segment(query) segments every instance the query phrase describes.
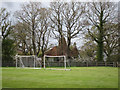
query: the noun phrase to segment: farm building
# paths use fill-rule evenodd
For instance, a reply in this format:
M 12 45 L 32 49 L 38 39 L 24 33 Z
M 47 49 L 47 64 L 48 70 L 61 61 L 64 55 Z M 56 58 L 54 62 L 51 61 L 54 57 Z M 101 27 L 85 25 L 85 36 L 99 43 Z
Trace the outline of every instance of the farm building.
M 45 55 L 54 56 L 59 56 L 64 55 L 68 58 L 77 58 L 79 53 L 77 48 L 76 45 L 73 45 L 72 49 L 69 50 L 67 46 L 67 44 L 65 38 L 64 37 L 60 40 L 59 41 L 59 45 L 57 46 L 55 46 L 51 49 L 46 51 L 45 54 Z

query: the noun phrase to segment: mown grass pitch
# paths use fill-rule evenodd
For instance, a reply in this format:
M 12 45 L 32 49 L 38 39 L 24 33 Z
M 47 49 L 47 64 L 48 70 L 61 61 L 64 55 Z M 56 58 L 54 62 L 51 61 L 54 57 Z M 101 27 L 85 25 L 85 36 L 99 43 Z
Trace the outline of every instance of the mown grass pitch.
M 71 69 L 73 70 L 69 71 L 57 70 L 53 70 L 35 69 L 25 69 L 7 68 L 3 68 L 2 71 L 2 87 L 5 88 L 118 88 L 118 68 L 112 67 L 73 67 Z

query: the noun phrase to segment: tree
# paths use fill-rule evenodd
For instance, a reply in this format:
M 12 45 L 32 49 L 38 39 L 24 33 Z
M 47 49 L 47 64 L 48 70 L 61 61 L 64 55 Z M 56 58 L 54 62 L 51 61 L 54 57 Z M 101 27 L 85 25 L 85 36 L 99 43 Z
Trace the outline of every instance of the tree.
M 21 47 L 23 50 L 24 54 L 28 54 L 29 54 L 29 51 L 31 55 L 32 54 L 37 55 L 39 58 L 40 56 L 43 57 L 44 55 L 44 53 L 47 49 L 48 44 L 50 35 L 50 27 L 49 29 L 50 22 L 49 18 L 48 18 L 50 14 L 50 12 L 47 8 L 43 8 L 41 7 L 41 3 L 29 2 L 31 3 L 25 4 L 23 5 L 22 10 L 18 11 L 16 15 L 16 16 L 18 20 L 18 24 L 16 26 L 17 32 L 21 32 L 17 34 L 16 33 L 16 37 L 18 37 L 21 44 L 22 42 L 22 47 Z M 31 42 L 32 40 L 32 44 Z M 27 50 L 27 53 L 26 52 Z
M 13 57 L 16 53 L 16 51 L 15 46 L 16 48 L 14 41 L 15 40 L 12 40 L 11 34 L 13 31 L 13 26 L 11 25 L 11 21 L 9 20 L 10 14 L 11 13 L 7 12 L 8 11 L 4 8 L 1 8 L 0 13 L 0 29 L 2 33 L 2 59 L 4 64 L 4 61 L 9 61 L 13 60 Z
M 120 61 L 120 54 L 119 56 L 120 52 L 120 36 L 118 39 L 118 47 L 119 45 L 118 50 L 118 56 L 117 60 Z M 120 28 L 120 13 L 118 13 L 118 28 L 119 28 Z M 118 2 L 118 12 L 120 12 L 120 2 Z M 120 30 L 118 29 L 119 30 L 117 30 L 119 34 L 120 32 Z
M 72 2 L 66 3 L 68 2 L 63 2 L 57 1 L 59 2 L 52 2 L 50 5 L 51 15 L 50 17 L 52 25 L 51 26 L 53 33 L 55 37 L 55 38 L 60 39 L 61 43 L 63 43 L 62 38 L 66 37 L 67 39 L 67 52 L 68 56 L 70 54 L 70 50 L 71 40 L 77 37 L 79 33 L 83 28 L 82 23 L 82 19 L 81 21 L 82 16 L 84 13 L 84 4 L 82 3 L 76 2 Z
M 3 64 L 5 60 L 5 62 L 8 61 L 12 61 L 14 57 L 12 56 L 15 56 L 16 52 L 16 49 L 14 48 L 16 48 L 14 40 L 7 38 L 5 39 L 3 39 L 2 44 L 2 56 Z
M 57 1 L 59 2 L 51 2 L 50 4 L 50 8 L 51 14 L 49 18 L 50 18 L 51 22 L 51 28 L 54 35 L 56 39 L 59 39 L 57 40 L 61 39 L 61 42 L 64 35 L 63 24 L 63 14 L 62 16 L 63 8 L 63 2 L 61 2 Z
M 119 56 L 118 53 L 118 37 L 119 37 L 117 29 L 118 28 L 118 24 L 112 23 L 109 23 L 105 24 L 104 30 L 106 32 L 103 34 L 105 34 L 103 38 L 104 42 L 104 53 L 106 61 L 118 61 L 117 58 Z M 84 45 L 87 43 L 89 43 L 88 46 L 90 43 L 89 42 L 98 44 L 94 41 L 93 42 L 93 38 L 90 38 L 92 37 L 88 34 L 90 33 L 86 33 L 84 38 L 86 39 L 86 42 L 82 47 L 82 48 L 87 45 Z M 92 31 L 93 35 L 97 36 L 99 34 L 95 31 L 97 30 L 93 28 L 95 27 L 92 27 Z M 98 49 L 95 49 L 95 53 L 97 50 Z M 94 47 L 96 47 L 95 45 Z
M 64 3 L 63 8 L 63 13 L 64 21 L 63 19 L 66 28 L 67 38 L 67 44 L 69 51 L 68 49 L 68 54 L 70 50 L 71 40 L 77 37 L 80 31 L 83 30 L 83 26 L 84 27 L 82 22 L 83 22 L 81 18 L 84 18 L 82 16 L 84 15 L 85 11 L 84 12 L 85 6 L 84 8 L 84 3 L 74 2 L 70 2 L 68 3 Z
M 96 53 L 97 45 L 92 41 L 88 41 L 85 43 L 84 44 L 81 48 L 80 53 L 80 60 L 85 62 L 86 61 L 91 62 L 92 61 L 96 61 Z
M 116 6 L 114 3 L 110 2 L 94 2 L 86 4 L 88 5 L 88 9 L 86 15 L 88 20 L 87 24 L 88 22 L 90 27 L 90 24 L 92 26 L 94 26 L 94 28 L 92 27 L 93 28 L 89 27 L 88 30 L 87 28 L 89 34 L 97 44 L 97 49 L 98 47 L 97 52 L 97 60 L 99 61 L 103 61 L 103 56 L 104 44 L 103 46 L 104 42 L 105 31 L 104 28 L 106 23 L 110 22 L 114 22 L 115 15 L 113 14 L 115 14 Z M 95 34 L 93 33 L 93 29 L 95 29 L 97 34 Z
M 33 52 L 35 56 L 37 54 L 36 49 L 36 44 L 35 40 L 36 42 L 35 38 L 36 40 L 36 35 L 35 31 L 36 31 L 39 25 L 39 19 L 40 21 L 39 15 L 40 13 L 41 3 L 35 2 L 30 2 L 30 3 L 22 5 L 22 10 L 16 12 L 16 18 L 17 18 L 19 22 L 23 23 L 27 23 L 25 24 L 29 25 L 30 31 L 31 31 L 32 41 Z
M 7 12 L 8 11 L 4 8 L 1 8 L 0 13 L 0 29 L 2 33 L 2 39 L 6 39 L 10 34 L 12 30 L 13 26 L 12 28 L 11 21 L 9 20 L 10 14 L 11 13 Z
M 50 9 L 51 13 L 50 17 L 49 17 L 51 21 L 51 26 L 52 32 L 54 35 L 56 40 L 57 38 L 58 42 L 63 43 L 64 43 L 63 39 L 65 36 L 64 24 L 63 11 L 64 9 L 63 8 L 64 2 L 56 1 L 58 2 L 51 2 L 50 5 Z M 61 48 L 63 49 L 64 48 L 62 44 Z
M 36 38 L 38 46 L 37 49 L 38 49 L 37 52 L 38 50 L 37 55 L 41 52 L 42 52 L 41 56 L 43 57 L 45 52 L 47 49 L 49 41 L 50 33 L 51 32 L 50 29 L 50 22 L 49 17 L 50 13 L 48 9 L 44 8 L 41 8 L 40 11 L 41 15 L 40 13 L 39 27 L 37 31 L 36 29 L 36 34 L 37 40 Z
M 31 54 L 33 54 L 32 49 L 31 36 L 30 28 L 26 23 L 22 23 L 18 22 L 15 26 L 14 24 L 14 31 L 13 36 L 15 40 L 17 47 L 18 52 L 20 50 L 22 50 L 22 54 L 26 55 L 27 54 L 33 55 Z
M 105 53 L 107 57 L 107 61 L 112 61 L 112 57 L 114 54 L 117 58 L 118 56 L 117 57 L 118 51 L 118 37 L 119 37 L 117 29 L 118 29 L 118 24 L 110 23 L 108 24 L 106 24 L 105 27 L 105 35 L 107 36 L 104 36 L 104 53 Z M 118 60 L 113 60 L 116 61 Z

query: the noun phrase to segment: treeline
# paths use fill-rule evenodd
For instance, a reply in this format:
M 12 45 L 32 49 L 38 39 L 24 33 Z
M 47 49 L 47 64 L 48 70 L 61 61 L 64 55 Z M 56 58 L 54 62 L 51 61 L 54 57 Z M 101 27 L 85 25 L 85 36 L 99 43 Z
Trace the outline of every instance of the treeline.
M 13 25 L 12 20 L 10 14 L 12 14 L 5 9 L 6 8 L 1 8 L 0 13 L 0 29 L 2 33 L 2 52 L 3 60 L 13 59 L 13 56 L 17 53 L 25 55 L 36 55 L 39 57 L 43 57 L 46 50 L 51 47 L 50 42 L 55 39 L 59 41 L 63 37 L 65 37 L 67 41 L 67 45 L 68 49 L 70 49 L 73 42 L 71 41 L 75 38 L 79 38 L 82 34 L 84 36 L 84 40 L 85 40 L 84 44 L 80 49 L 80 53 L 79 60 L 85 61 L 85 60 L 89 61 L 93 60 L 102 61 L 105 59 L 109 61 L 113 60 L 118 61 L 119 57 L 118 46 L 118 33 L 117 8 L 117 3 L 109 2 L 93 2 L 89 3 L 75 2 L 51 2 L 49 6 L 50 7 L 43 7 L 41 3 L 39 2 L 30 2 L 22 5 L 21 6 L 20 10 L 16 11 L 12 17 L 13 18 L 15 18 L 15 22 Z

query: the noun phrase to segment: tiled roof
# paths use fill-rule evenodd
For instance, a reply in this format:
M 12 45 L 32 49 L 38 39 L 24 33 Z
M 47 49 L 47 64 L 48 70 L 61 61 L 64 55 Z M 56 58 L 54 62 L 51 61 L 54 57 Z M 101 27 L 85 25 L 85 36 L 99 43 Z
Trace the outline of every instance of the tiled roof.
M 56 56 L 66 55 L 70 57 L 72 56 L 73 57 L 77 57 L 78 55 L 78 51 L 76 47 L 74 47 L 71 51 L 70 49 L 68 54 L 68 50 L 67 45 L 65 39 L 66 38 L 62 38 L 62 42 L 59 41 L 59 45 L 54 47 L 46 52 L 45 51 L 45 55 Z

